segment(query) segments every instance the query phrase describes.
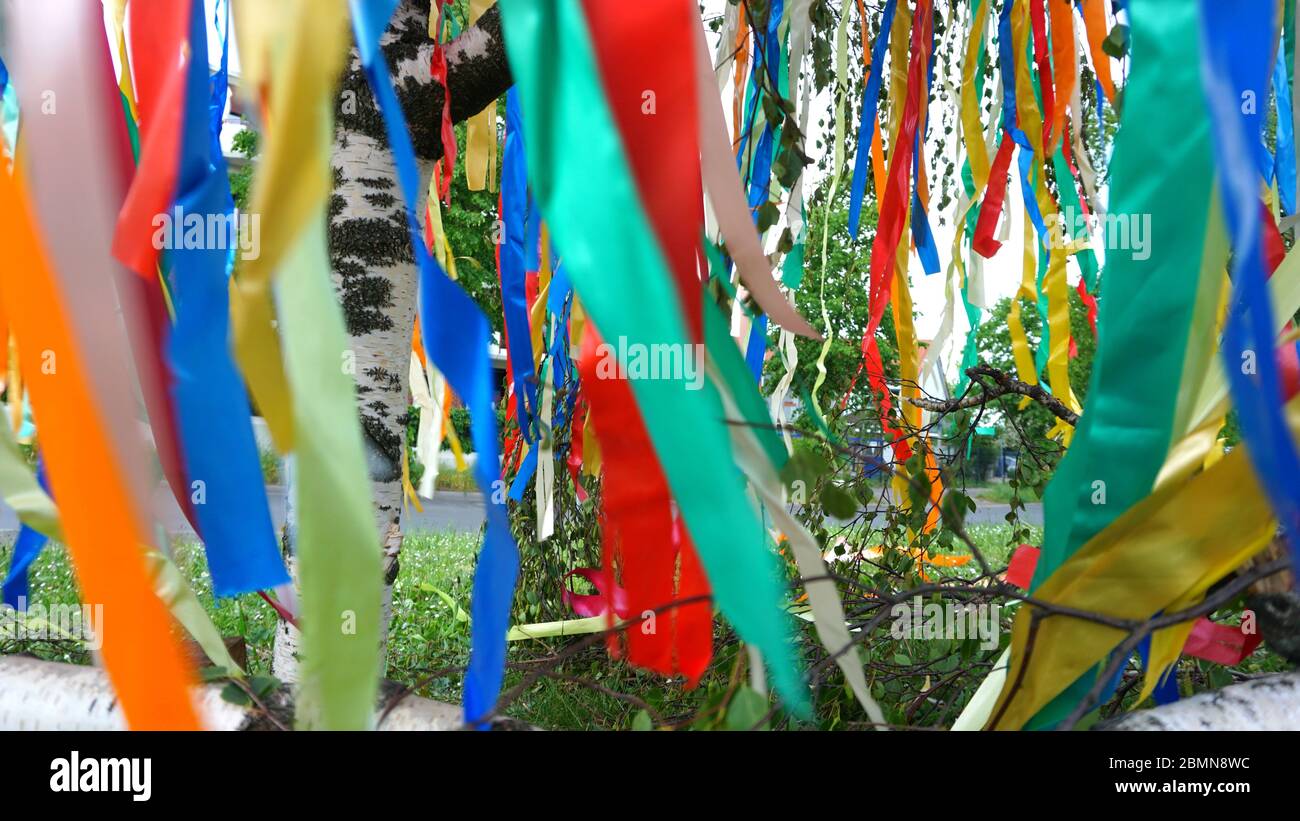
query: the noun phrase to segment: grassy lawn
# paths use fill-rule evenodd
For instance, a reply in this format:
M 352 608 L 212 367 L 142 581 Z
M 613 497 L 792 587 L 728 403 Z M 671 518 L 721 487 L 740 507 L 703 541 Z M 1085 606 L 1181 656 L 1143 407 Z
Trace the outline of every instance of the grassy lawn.
M 467 492 L 477 491 L 477 485 L 470 471 L 455 471 L 449 470 L 440 472 L 435 479 L 436 490 Z
M 411 534 L 404 541 L 400 573 L 393 589 L 393 612 L 388 641 L 388 678 L 403 684 L 417 685 L 420 695 L 457 703 L 461 697 L 462 670 L 468 661 L 470 637 L 468 614 L 474 558 L 480 542 L 477 534 L 438 532 Z M 601 643 L 574 655 L 554 677 L 540 679 L 509 708 L 511 715 L 547 727 L 586 729 L 629 727 L 638 707 L 609 693 L 638 693 L 670 714 L 690 712 L 700 692 L 688 693 L 678 684 L 667 683 L 609 660 Z M 224 636 L 243 635 L 248 649 L 249 673 L 269 675 L 276 624 L 276 613 L 256 594 L 214 600 L 202 548 L 192 541 L 177 541 L 173 546 L 175 562 Z M 29 572 L 30 602 L 79 605 L 80 595 L 65 546 L 54 543 L 47 546 Z M 505 690 L 517 685 L 533 660 L 551 656 L 574 639 L 555 639 L 512 643 Z M 90 664 L 90 655 L 76 642 L 0 642 L 0 653 L 29 653 L 53 661 Z M 12 551 L 12 540 L 0 545 L 0 568 L 7 569 Z
M 1013 490 L 1010 485 L 1004 482 L 995 482 L 972 491 L 971 495 L 979 501 L 983 501 L 1002 504 L 1008 504 L 1013 497 Z M 1018 494 L 1021 501 L 1026 503 L 1040 501 L 1039 497 L 1032 487 L 1022 485 L 1018 490 Z

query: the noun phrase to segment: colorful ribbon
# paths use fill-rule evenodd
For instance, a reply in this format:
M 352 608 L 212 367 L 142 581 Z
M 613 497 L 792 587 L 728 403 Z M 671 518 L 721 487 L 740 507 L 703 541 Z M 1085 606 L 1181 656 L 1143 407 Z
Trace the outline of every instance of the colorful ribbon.
M 501 4 L 508 54 L 525 109 L 531 172 L 537 197 L 566 256 L 566 266 L 588 312 L 608 339 L 626 338 L 629 344 L 684 346 L 690 340 L 669 271 L 644 212 L 613 119 L 597 81 L 596 60 L 578 0 L 510 0 Z M 632 380 L 631 385 L 651 439 L 714 588 L 715 599 L 744 640 L 759 646 L 789 707 L 806 715 L 807 695 L 794 666 L 773 559 L 766 550 L 761 527 L 736 478 L 716 390 L 706 381 L 695 391 L 682 379 Z M 713 76 L 701 28 L 695 49 L 698 75 L 712 90 Z

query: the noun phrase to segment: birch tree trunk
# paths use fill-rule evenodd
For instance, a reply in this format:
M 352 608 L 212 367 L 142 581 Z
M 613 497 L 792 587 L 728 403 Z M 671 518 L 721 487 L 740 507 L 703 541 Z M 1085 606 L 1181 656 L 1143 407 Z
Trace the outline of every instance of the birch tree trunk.
M 391 590 L 399 569 L 402 502 L 401 466 L 409 399 L 407 377 L 416 306 L 417 276 L 403 198 L 384 126 L 354 46 L 340 88 L 333 152 L 334 190 L 329 209 L 329 237 L 332 277 L 347 325 L 357 387 L 357 400 L 371 482 L 374 519 L 384 553 L 383 623 L 386 631 L 391 614 Z M 437 159 L 442 156 L 441 116 L 446 90 L 431 77 L 432 42 L 429 35 L 430 0 L 402 0 L 381 42 L 414 144 L 420 171 L 420 209 Z M 445 48 L 452 119 L 459 123 L 495 101 L 512 84 L 495 5 Z M 273 669 L 282 681 L 296 681 L 297 629 L 282 620 L 277 631 Z M 286 529 L 289 570 L 296 570 L 291 548 L 295 526 L 294 507 L 289 504 Z
M 115 731 L 127 729 L 126 720 L 103 668 L 51 662 L 23 656 L 0 656 L 0 731 L 26 730 Z M 287 687 L 260 698 L 263 709 L 234 704 L 220 695 L 224 685 L 213 684 L 194 688 L 194 703 L 204 727 L 210 730 L 240 731 L 285 729 L 293 726 L 293 702 Z M 461 707 L 408 694 L 388 710 L 385 706 L 399 688 L 385 681 L 376 715 L 377 730 L 451 731 L 464 728 Z M 512 719 L 497 719 L 491 727 L 495 730 L 528 730 L 534 728 Z
M 1300 672 L 1290 672 L 1251 680 L 1154 708 L 1134 711 L 1096 726 L 1098 730 L 1160 731 L 1235 730 L 1271 731 L 1300 729 Z

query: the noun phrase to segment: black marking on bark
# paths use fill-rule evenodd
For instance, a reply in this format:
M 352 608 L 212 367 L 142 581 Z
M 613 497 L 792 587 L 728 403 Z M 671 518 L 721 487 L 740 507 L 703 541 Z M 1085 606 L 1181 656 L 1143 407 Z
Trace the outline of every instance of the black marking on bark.
M 352 257 L 371 267 L 387 267 L 402 263 L 411 264 L 414 260 L 410 244 L 410 235 L 400 212 L 396 212 L 398 219 L 378 217 L 355 217 L 337 220 L 330 227 L 330 247 L 333 255 Z
M 393 188 L 395 184 L 393 179 L 384 177 L 359 177 L 354 181 L 368 188 L 386 190 Z
M 379 418 L 364 413 L 361 419 L 363 431 L 374 447 L 385 459 L 389 463 L 386 470 L 381 474 L 372 467 L 371 478 L 377 481 L 386 481 L 391 480 L 392 467 L 400 464 L 402 442 L 400 436 L 394 432 Z
M 382 389 L 395 392 L 400 392 L 405 388 L 401 377 L 380 366 L 372 366 L 364 371 L 365 375 L 369 377 L 376 385 Z
M 407 2 L 394 17 L 390 26 L 381 39 L 381 46 L 388 64 L 395 74 L 395 92 L 405 115 L 417 156 L 428 158 L 433 147 L 441 154 L 440 125 L 429 89 L 431 85 L 429 61 L 433 49 L 428 37 L 428 3 Z M 364 73 L 361 69 L 359 55 L 355 47 L 351 51 L 348 71 L 344 75 L 340 89 L 340 100 L 346 100 L 351 104 L 337 106 L 336 128 L 341 132 L 361 134 L 372 139 L 381 147 L 388 147 L 386 127 Z M 410 63 L 415 63 L 412 76 Z
M 393 325 L 391 318 L 384 313 L 383 309 L 391 303 L 392 284 L 387 278 L 376 276 L 347 277 L 343 281 L 342 305 L 349 335 L 355 337 L 378 331 L 392 330 Z
M 341 277 L 358 276 L 365 276 L 367 272 L 365 266 L 352 260 L 342 259 L 333 262 L 333 268 Z
M 373 206 L 377 208 L 390 208 L 397 204 L 396 198 L 392 195 L 386 192 L 380 193 L 372 193 L 364 195 L 364 199 Z

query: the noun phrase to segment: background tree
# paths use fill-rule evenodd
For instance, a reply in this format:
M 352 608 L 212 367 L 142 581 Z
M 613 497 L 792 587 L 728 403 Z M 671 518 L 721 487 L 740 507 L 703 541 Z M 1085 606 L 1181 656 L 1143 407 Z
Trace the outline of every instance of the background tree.
M 1012 374 L 1016 374 L 1008 320 L 1012 299 L 1004 298 L 995 305 L 976 332 L 976 340 L 980 363 Z M 1087 309 L 1078 293 L 1072 287 L 1069 291 L 1070 326 L 1077 353 L 1069 361 L 1069 374 L 1072 388 L 1081 404 L 1085 401 L 1097 342 L 1087 318 Z M 1023 410 L 1019 408 L 1021 397 L 1009 396 L 996 400 L 999 413 L 1006 421 L 1009 445 L 1040 444 L 1057 419 L 1040 403 L 1030 403 Z M 1042 320 L 1034 303 L 1022 298 L 1020 316 L 1032 351 L 1036 351 L 1041 341 Z M 1050 380 L 1045 372 L 1038 378 L 1050 388 Z
M 874 199 L 864 199 L 860 237 L 855 243 L 848 229 L 849 188 L 842 184 L 829 213 L 824 205 L 829 186 L 823 182 L 808 205 L 808 221 L 803 282 L 793 296 L 798 311 L 823 332 L 822 299 L 832 328 L 831 345 L 825 361 L 826 377 L 817 396 L 826 414 L 837 413 L 862 362 L 861 339 L 868 322 L 870 248 L 878 217 Z M 796 336 L 797 364 L 790 395 L 797 398 L 811 391 L 818 375 L 816 364 L 823 342 Z M 892 308 L 887 308 L 876 336 L 888 382 L 897 383 L 898 363 Z M 772 386 L 781 378 L 785 369 L 777 350 L 780 329 L 771 329 L 768 341 L 769 356 L 764 367 L 764 386 Z M 843 411 L 854 416 L 875 407 L 863 372 Z M 829 225 L 826 259 L 822 256 L 822 232 Z M 797 423 L 811 427 L 811 421 L 803 420 Z

